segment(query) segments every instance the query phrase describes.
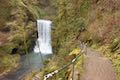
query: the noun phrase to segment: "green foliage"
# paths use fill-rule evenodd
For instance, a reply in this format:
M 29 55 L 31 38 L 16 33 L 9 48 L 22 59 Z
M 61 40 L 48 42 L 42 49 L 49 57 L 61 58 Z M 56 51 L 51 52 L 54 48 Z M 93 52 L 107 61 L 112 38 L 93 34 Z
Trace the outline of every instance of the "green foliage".
M 26 48 L 28 51 L 34 43 L 33 41 L 35 41 L 36 34 L 35 33 L 36 29 L 35 25 L 36 26 L 35 22 L 36 20 L 41 18 L 44 14 L 44 10 L 43 12 L 38 4 L 40 3 L 36 1 L 34 2 L 30 0 L 26 1 L 22 0 L 10 0 L 10 4 L 11 4 L 13 8 L 11 12 L 12 15 L 11 22 L 7 23 L 7 24 L 10 28 L 11 31 L 10 31 L 9 42 L 10 44 L 14 44 L 15 46 L 9 49 L 16 48 L 17 48 L 19 53 L 23 53 L 22 54 L 26 52 Z M 9 53 L 12 51 L 7 52 Z
M 116 51 L 116 50 L 120 49 L 120 38 L 119 37 L 115 39 L 114 40 L 110 47 L 112 52 Z
M 88 16 L 89 9 L 90 11 L 91 5 L 90 6 L 91 2 L 90 0 L 83 0 L 81 6 L 80 5 L 80 10 L 81 14 L 80 12 L 81 16 L 82 17 L 86 17 L 87 14 Z
M 10 17 L 11 5 L 9 4 L 10 3 L 5 0 L 4 1 L 0 1 L 0 29 L 3 28 L 7 20 L 8 22 Z
M 73 55 L 78 55 L 80 53 L 80 49 L 78 48 L 76 48 L 72 50 L 69 54 L 70 55 L 66 55 L 68 56 L 61 54 L 56 55 L 58 56 L 54 55 L 52 58 L 52 59 L 49 60 L 45 66 L 43 70 L 35 74 L 40 78 L 38 79 L 43 80 L 43 76 L 44 76 L 49 73 L 59 69 L 67 64 L 72 61 L 73 57 L 72 56 L 76 57 Z M 71 66 L 69 66 L 66 68 L 62 70 L 58 73 L 56 74 L 51 78 L 48 79 L 53 80 L 68 80 L 68 77 L 71 76 L 72 68 L 72 63 Z M 84 59 L 84 55 L 81 55 L 77 60 L 75 64 L 75 72 L 77 70 L 78 73 L 79 71 L 80 75 L 83 71 L 83 65 Z M 31 79 L 26 79 L 29 80 Z
M 10 53 L 8 54 L 12 53 L 12 51 L 15 47 L 16 49 L 16 44 L 10 43 L 6 43 L 6 44 L 0 47 L 1 51 L 6 53 Z
M 117 78 L 115 79 L 120 80 L 120 55 L 116 53 L 117 54 L 112 55 L 114 54 L 111 55 L 113 64 L 115 71 L 117 74 Z
M 44 11 L 40 8 L 41 7 L 35 4 L 30 2 L 30 1 L 16 0 L 11 0 L 11 4 L 16 7 L 25 8 L 28 12 L 29 10 L 29 14 L 30 12 L 35 20 L 38 19 L 39 19 L 45 14 Z
M 33 30 L 33 26 L 27 25 L 29 26 L 20 25 L 22 26 L 16 25 L 14 26 L 13 24 L 12 27 L 11 32 L 12 30 L 11 35 L 9 38 L 8 37 L 10 44 L 14 44 L 14 47 L 12 48 L 17 48 L 19 53 L 23 53 L 21 54 L 25 53 L 25 49 L 29 50 L 29 48 L 33 45 L 32 42 L 32 38 L 31 40 L 32 36 L 29 35 L 32 35 L 28 33 L 33 32 L 34 28 Z M 25 44 L 26 42 L 27 47 L 26 49 Z
M 1 74 L 5 74 L 5 72 L 7 72 L 14 68 L 18 67 L 18 63 L 20 59 L 20 56 L 18 55 L 11 55 L 3 53 L 0 53 L 0 66 L 1 64 L 0 69 L 0 74 L 3 73 Z
M 55 53 L 64 53 L 64 52 L 68 53 L 73 49 L 71 48 L 75 48 L 76 44 L 75 43 L 78 39 L 78 38 L 80 35 L 80 33 L 86 30 L 86 26 L 84 18 L 83 19 L 81 15 L 82 11 L 81 13 L 82 10 L 80 9 L 84 7 L 82 6 L 86 6 L 90 3 L 86 0 L 82 2 L 80 1 L 82 0 L 76 0 L 72 1 L 68 0 L 58 0 L 57 2 L 58 12 L 56 17 L 54 21 L 55 23 L 55 30 L 53 32 L 53 46 L 55 49 Z

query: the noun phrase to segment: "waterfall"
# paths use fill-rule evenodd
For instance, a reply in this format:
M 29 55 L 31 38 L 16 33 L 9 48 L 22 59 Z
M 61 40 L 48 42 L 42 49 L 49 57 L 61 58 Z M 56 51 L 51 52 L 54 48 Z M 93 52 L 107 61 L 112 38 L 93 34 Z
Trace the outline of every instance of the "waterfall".
M 38 34 L 38 38 L 36 42 L 36 44 L 34 48 L 34 52 L 37 53 L 48 54 L 52 54 L 52 50 L 51 41 L 51 26 L 52 22 L 48 20 L 37 20 L 37 24 Z

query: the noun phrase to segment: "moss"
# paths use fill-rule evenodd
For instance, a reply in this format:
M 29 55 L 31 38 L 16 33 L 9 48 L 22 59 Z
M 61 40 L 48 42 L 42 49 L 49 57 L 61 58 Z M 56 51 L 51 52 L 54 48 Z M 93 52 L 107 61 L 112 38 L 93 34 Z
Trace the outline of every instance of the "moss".
M 80 8 L 81 15 L 80 13 L 81 17 L 87 17 L 85 16 L 89 14 L 88 13 L 91 8 L 91 1 L 89 0 L 83 0 L 81 5 Z
M 71 62 L 71 60 L 76 56 L 72 57 L 74 55 L 78 55 L 80 51 L 80 49 L 78 48 L 76 48 L 72 50 L 69 54 L 70 55 L 64 56 L 66 55 L 58 54 L 57 56 L 53 56 L 52 59 L 48 60 L 50 61 L 47 60 L 47 63 L 42 71 L 41 71 L 31 75 L 28 75 L 25 80 L 30 80 L 37 76 L 40 80 L 42 80 L 45 75 L 59 69 L 70 62 Z M 65 69 L 61 71 L 56 75 L 55 75 L 49 79 L 54 80 L 67 80 L 70 75 L 70 74 L 72 71 L 71 66 L 70 66 Z M 82 66 L 83 68 L 84 55 L 83 55 L 81 56 L 80 56 L 75 65 L 75 67 L 79 72 L 81 75 L 83 71 Z M 35 74 L 34 75 L 33 77 L 32 75 Z
M 11 4 L 16 7 L 16 6 L 22 8 L 26 9 L 28 11 L 27 14 L 29 12 L 34 19 L 35 20 L 36 19 L 40 19 L 45 13 L 44 12 L 40 7 L 40 5 L 39 7 L 37 1 L 35 5 L 34 2 L 27 1 L 21 0 L 11 0 Z
M 11 54 L 13 49 L 16 48 L 16 45 L 12 43 L 7 43 L 1 46 L 0 47 L 0 52 L 7 53 L 7 54 Z
M 3 29 L 6 23 L 6 21 L 9 21 L 10 19 L 10 12 L 12 8 L 10 4 L 9 5 L 9 1 L 3 0 L 5 1 L 0 1 L 0 22 L 1 26 L 0 24 L 0 30 L 2 27 Z
M 19 63 L 20 57 L 19 55 L 11 55 L 3 53 L 0 53 L 0 66 L 1 64 L 0 69 L 0 75 L 6 74 L 8 72 L 18 67 Z
M 113 52 L 119 49 L 120 49 L 120 38 L 119 37 L 115 39 L 114 40 L 110 47 L 111 51 Z
M 14 47 L 18 49 L 18 53 L 22 54 L 26 53 L 25 50 L 26 49 L 28 50 L 26 51 L 30 51 L 32 46 L 32 49 L 35 42 L 36 36 L 37 38 L 36 29 L 36 19 L 39 19 L 43 17 L 44 16 L 44 12 L 38 4 L 39 4 L 39 1 L 35 1 L 35 2 L 28 0 L 30 1 L 22 0 L 10 0 L 10 2 L 13 8 L 12 9 L 11 13 L 12 15 L 11 22 L 8 23 L 8 26 L 10 26 L 10 31 L 11 29 L 10 35 L 8 39 L 9 39 L 9 43 L 13 44 L 16 46 Z M 26 48 L 25 46 L 24 42 L 26 43 Z

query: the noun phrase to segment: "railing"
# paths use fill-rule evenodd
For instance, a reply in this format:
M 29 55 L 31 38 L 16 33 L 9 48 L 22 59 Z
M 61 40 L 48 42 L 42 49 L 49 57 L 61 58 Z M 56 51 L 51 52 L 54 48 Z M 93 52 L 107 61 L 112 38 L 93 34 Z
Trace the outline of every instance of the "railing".
M 59 69 L 47 74 L 44 76 L 44 80 L 46 80 L 50 79 L 54 76 L 56 76 L 56 74 L 60 73 L 62 71 L 67 68 L 71 65 L 73 66 L 72 69 L 72 80 L 74 80 L 74 67 L 77 60 L 81 55 L 80 53 L 84 54 L 82 53 L 86 54 L 87 53 L 87 49 L 86 45 L 88 45 L 84 43 L 80 43 L 80 47 L 81 51 L 72 61 L 67 64 L 63 66 Z

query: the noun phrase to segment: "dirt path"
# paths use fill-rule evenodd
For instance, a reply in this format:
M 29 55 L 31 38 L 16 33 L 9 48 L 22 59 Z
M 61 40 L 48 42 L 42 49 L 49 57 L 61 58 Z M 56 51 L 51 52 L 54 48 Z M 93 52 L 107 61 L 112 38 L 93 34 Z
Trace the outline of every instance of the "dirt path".
M 117 80 L 115 79 L 115 75 L 116 75 L 112 66 L 112 64 L 110 60 L 101 56 L 99 53 L 100 52 L 97 52 L 91 49 L 87 49 L 87 55 L 86 53 L 87 59 L 85 61 L 84 66 L 84 70 L 85 70 L 83 74 L 84 75 L 82 75 L 80 80 Z

